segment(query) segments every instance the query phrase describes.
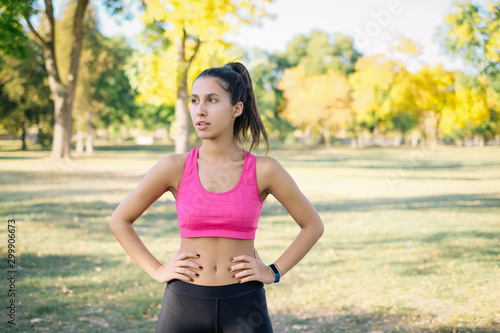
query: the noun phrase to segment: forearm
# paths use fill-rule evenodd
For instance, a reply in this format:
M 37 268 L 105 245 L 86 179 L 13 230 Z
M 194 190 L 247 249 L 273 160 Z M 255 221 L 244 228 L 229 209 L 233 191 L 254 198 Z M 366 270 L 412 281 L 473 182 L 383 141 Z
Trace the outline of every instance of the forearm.
M 136 232 L 131 223 L 115 218 L 111 218 L 109 225 L 110 230 L 129 256 L 152 277 L 156 280 L 155 274 L 160 266 L 162 265 L 146 247 Z
M 298 235 L 292 243 L 280 257 L 274 262 L 278 268 L 282 276 L 292 269 L 297 263 L 301 261 L 319 239 L 322 235 L 324 230 L 322 222 L 306 227 L 302 228 Z

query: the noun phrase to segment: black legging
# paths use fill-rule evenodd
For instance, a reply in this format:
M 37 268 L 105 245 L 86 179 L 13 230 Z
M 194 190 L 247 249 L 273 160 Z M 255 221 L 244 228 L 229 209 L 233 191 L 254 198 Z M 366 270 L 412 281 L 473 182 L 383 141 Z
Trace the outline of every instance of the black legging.
M 269 333 L 273 332 L 266 301 L 265 291 L 261 282 L 253 281 L 245 283 L 220 286 L 203 286 L 191 284 L 178 280 L 171 280 L 166 287 L 162 307 L 156 327 L 156 333 L 257 333 Z

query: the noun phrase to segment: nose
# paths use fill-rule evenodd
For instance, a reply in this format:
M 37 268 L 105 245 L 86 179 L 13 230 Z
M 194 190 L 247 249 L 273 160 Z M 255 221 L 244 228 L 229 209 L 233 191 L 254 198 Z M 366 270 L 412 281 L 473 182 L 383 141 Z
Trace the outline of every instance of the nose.
M 204 103 L 200 103 L 196 106 L 194 107 L 196 108 L 195 111 L 196 115 L 200 117 L 205 116 L 207 115 L 206 111 L 206 107 Z

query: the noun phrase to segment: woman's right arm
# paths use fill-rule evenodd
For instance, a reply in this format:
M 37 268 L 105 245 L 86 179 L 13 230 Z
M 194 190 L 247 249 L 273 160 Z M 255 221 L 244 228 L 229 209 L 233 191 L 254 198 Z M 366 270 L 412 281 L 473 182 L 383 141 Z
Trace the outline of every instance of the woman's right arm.
M 171 188 L 177 188 L 183 173 L 185 162 L 185 155 L 170 155 L 163 158 L 146 174 L 138 185 L 119 205 L 115 210 L 112 215 L 109 222 L 109 228 L 118 241 L 130 257 L 136 262 L 153 278 L 162 283 L 176 278 L 186 281 L 191 281 L 197 274 L 192 269 L 199 270 L 199 266 L 188 259 L 199 257 L 194 253 L 177 253 L 165 266 L 152 255 L 133 228 L 133 224 L 137 218 L 141 216 L 145 210 L 163 194 Z

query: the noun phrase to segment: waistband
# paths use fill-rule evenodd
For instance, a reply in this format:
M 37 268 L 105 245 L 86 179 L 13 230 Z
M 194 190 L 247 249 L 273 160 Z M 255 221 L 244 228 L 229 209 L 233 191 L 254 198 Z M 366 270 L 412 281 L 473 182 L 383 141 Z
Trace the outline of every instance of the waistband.
M 252 281 L 244 283 L 240 283 L 218 286 L 207 286 L 191 284 L 177 279 L 167 282 L 167 288 L 171 290 L 172 292 L 193 298 L 202 299 L 225 299 L 239 297 L 252 293 L 260 291 L 264 286 L 262 282 L 256 281 Z

